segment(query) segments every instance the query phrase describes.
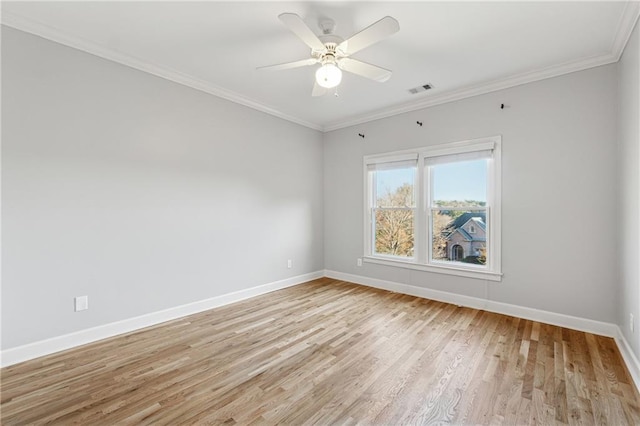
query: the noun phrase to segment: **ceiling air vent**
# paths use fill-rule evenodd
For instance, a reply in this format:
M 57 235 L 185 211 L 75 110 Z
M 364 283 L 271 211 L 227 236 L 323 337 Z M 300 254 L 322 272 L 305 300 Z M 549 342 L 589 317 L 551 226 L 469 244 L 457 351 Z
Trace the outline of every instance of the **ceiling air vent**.
M 410 94 L 415 94 L 426 91 L 432 89 L 433 86 L 430 84 L 429 83 L 413 88 L 412 88 L 408 90 Z

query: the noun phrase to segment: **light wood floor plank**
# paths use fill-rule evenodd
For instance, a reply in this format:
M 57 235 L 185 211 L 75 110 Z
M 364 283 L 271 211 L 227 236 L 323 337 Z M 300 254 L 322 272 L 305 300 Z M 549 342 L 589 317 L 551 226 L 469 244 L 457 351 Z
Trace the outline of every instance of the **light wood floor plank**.
M 315 281 L 2 369 L 0 403 L 2 425 L 45 424 L 127 425 L 224 424 L 488 424 L 505 425 L 640 424 L 640 399 L 613 339 L 526 320 L 323 278 Z

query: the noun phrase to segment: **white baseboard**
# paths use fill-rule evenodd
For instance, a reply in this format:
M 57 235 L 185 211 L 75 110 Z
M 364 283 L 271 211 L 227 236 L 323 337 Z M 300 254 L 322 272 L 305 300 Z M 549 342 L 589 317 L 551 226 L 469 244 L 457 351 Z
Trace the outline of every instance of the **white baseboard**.
M 452 293 L 356 275 L 329 270 L 325 270 L 324 274 L 326 277 L 391 291 L 472 308 L 479 309 L 563 327 L 585 332 L 614 338 L 629 372 L 636 387 L 640 392 L 640 363 L 617 324 L 608 323 L 520 306 Z
M 640 391 L 640 362 L 626 339 L 623 334 L 619 327 L 617 327 L 617 335 L 615 336 L 615 340 L 628 369 L 635 384 L 637 389 Z
M 577 317 L 531 308 L 474 297 L 420 287 L 357 275 L 350 274 L 329 270 L 325 270 L 326 277 L 355 283 L 377 288 L 458 305 L 517 317 L 609 337 L 617 337 L 619 328 L 614 324 Z
M 317 271 L 274 282 L 171 308 L 120 321 L 99 326 L 5 350 L 0 353 L 0 366 L 4 367 L 82 345 L 154 325 L 246 299 L 323 277 L 323 271 Z
M 614 338 L 636 386 L 640 391 L 640 362 L 617 325 L 530 308 L 415 286 L 329 270 L 309 273 L 227 294 L 112 323 L 52 338 L 5 350 L 0 353 L 0 366 L 4 367 L 82 345 L 172 320 L 296 285 L 319 278 L 326 277 L 405 294 L 527 319 Z

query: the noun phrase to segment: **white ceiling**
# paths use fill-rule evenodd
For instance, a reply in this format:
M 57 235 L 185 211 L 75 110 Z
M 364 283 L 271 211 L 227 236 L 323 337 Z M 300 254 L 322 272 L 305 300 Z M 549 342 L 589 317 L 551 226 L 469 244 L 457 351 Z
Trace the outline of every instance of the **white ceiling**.
M 2 1 L 3 23 L 161 76 L 319 130 L 330 130 L 394 114 L 569 72 L 617 61 L 640 13 L 639 1 L 622 2 L 319 2 L 13 2 Z M 315 66 L 274 72 L 258 71 L 256 67 L 307 58 L 310 50 L 277 19 L 282 12 L 297 13 L 319 34 L 318 20 L 331 17 L 336 23 L 336 34 L 346 38 L 388 14 L 400 22 L 400 31 L 389 38 L 355 54 L 354 58 L 393 70 L 393 77 L 383 84 L 345 73 L 338 96 L 310 97 Z M 435 89 L 415 95 L 409 94 L 408 89 L 430 82 Z

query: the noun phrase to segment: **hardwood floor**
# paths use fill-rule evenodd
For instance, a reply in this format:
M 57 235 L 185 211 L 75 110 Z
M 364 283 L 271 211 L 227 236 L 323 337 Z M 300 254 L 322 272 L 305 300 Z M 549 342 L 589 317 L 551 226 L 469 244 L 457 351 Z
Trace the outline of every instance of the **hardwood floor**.
M 447 424 L 606 424 L 611 425 L 640 424 L 640 399 L 612 339 L 521 319 L 364 287 L 325 278 L 135 332 L 2 369 L 1 424 L 218 424 Z

